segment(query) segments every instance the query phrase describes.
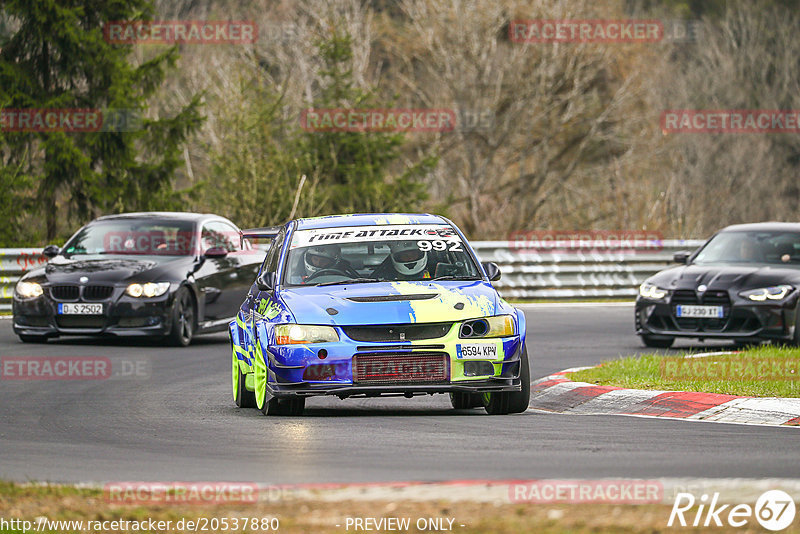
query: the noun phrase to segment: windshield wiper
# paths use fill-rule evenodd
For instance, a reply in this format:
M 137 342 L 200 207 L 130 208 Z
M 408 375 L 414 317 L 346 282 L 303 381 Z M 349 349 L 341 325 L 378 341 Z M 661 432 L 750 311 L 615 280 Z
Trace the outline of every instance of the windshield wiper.
M 453 275 L 445 275 L 443 276 L 436 277 L 430 280 L 432 281 L 445 280 L 465 280 L 478 281 L 482 279 L 476 278 L 473 276 L 469 276 L 463 275 L 459 276 Z
M 327 282 L 316 284 L 317 287 L 334 285 L 362 283 L 377 282 L 381 282 L 385 280 L 374 278 L 355 278 L 353 279 Z

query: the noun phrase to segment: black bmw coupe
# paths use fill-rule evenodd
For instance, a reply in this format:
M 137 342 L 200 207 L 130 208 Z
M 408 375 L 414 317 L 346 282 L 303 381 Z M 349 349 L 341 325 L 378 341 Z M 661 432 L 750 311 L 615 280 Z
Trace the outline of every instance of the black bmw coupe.
M 800 292 L 800 224 L 771 222 L 730 226 L 718 232 L 696 251 L 676 253 L 674 260 L 682 265 L 667 269 L 647 279 L 640 287 L 635 308 L 635 329 L 646 346 L 668 348 L 676 337 L 707 339 L 728 339 L 738 342 L 757 342 L 768 340 L 800 346 L 800 314 L 798 310 L 798 296 Z
M 146 212 L 100 217 L 78 230 L 62 248 L 50 244 L 42 253 L 50 258 L 47 264 L 26 274 L 17 283 L 13 297 L 13 330 L 23 342 L 40 342 L 61 335 L 157 336 L 174 345 L 187 346 L 196 334 L 225 330 L 248 291 L 264 253 L 240 238 L 239 229 L 227 219 L 209 214 Z

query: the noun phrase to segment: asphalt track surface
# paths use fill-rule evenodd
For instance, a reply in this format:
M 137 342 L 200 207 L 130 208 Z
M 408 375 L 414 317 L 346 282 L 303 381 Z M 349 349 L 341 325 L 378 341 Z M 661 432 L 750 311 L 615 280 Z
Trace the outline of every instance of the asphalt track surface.
M 106 356 L 115 370 L 132 361 L 144 362 L 137 377 L 89 381 L 0 380 L 0 479 L 64 482 L 155 481 L 248 481 L 268 484 L 478 479 L 715 477 L 800 478 L 800 442 L 797 429 L 689 422 L 628 417 L 559 415 L 532 411 L 512 416 L 487 416 L 483 410 L 453 411 L 446 396 L 349 400 L 321 398 L 309 399 L 304 417 L 269 418 L 252 409 L 236 409 L 230 398 L 230 349 L 225 334 L 201 337 L 189 348 L 165 348 L 152 343 L 65 337 L 42 345 L 23 344 L 12 334 L 10 320 L 0 320 L 0 356 Z M 632 331 L 632 306 L 594 306 L 526 307 L 529 351 L 534 379 L 568 367 L 588 365 L 619 356 L 645 351 Z

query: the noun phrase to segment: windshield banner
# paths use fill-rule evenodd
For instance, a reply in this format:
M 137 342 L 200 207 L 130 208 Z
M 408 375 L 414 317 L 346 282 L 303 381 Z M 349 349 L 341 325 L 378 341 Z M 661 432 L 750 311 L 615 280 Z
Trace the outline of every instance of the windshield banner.
M 436 241 L 461 242 L 460 237 L 450 225 L 410 225 L 359 226 L 353 227 L 342 227 L 302 230 L 294 232 L 290 249 L 326 244 L 334 244 L 384 241 Z

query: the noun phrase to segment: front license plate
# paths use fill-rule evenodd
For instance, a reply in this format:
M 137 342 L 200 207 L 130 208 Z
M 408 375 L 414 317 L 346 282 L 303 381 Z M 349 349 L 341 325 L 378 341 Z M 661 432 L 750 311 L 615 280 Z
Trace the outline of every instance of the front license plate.
M 58 303 L 58 314 L 65 315 L 103 315 L 103 305 L 101 304 L 66 303 Z
M 462 344 L 456 344 L 457 359 L 497 359 L 497 345 L 493 343 L 464 343 Z
M 676 308 L 676 317 L 697 318 L 723 318 L 723 306 L 710 306 L 688 305 L 678 305 Z

